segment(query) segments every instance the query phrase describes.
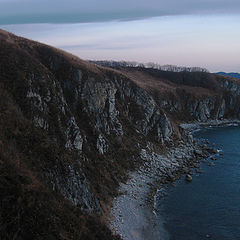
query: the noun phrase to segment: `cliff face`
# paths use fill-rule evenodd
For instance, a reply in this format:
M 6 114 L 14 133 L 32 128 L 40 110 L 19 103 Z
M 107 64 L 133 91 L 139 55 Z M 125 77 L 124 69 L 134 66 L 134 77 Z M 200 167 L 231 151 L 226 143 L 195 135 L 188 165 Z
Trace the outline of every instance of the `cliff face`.
M 118 69 L 135 82 L 139 86 L 143 88 L 150 94 L 151 94 L 159 106 L 164 110 L 168 117 L 169 117 L 177 122 L 185 122 L 194 121 L 205 122 L 209 120 L 214 120 L 226 118 L 239 119 L 239 107 L 240 103 L 239 98 L 239 89 L 240 85 L 239 81 L 209 73 L 201 72 L 190 73 L 184 72 L 181 73 L 165 72 L 153 69 L 135 68 L 121 68 Z
M 3 185 L 4 182 L 9 189 L 17 188 L 20 192 L 13 199 L 11 203 L 16 211 L 9 215 L 4 212 L 0 217 L 1 224 L 5 227 L 3 238 L 15 236 L 24 238 L 24 219 L 35 217 L 29 213 L 32 205 L 38 216 L 41 211 L 43 219 L 48 218 L 43 212 L 43 206 L 53 212 L 53 217 L 48 224 L 52 229 L 43 226 L 35 219 L 32 224 L 43 227 L 34 228 L 32 236 L 36 239 L 49 234 L 55 239 L 78 238 L 91 235 L 95 239 L 112 239 L 112 234 L 99 222 L 99 216 L 103 216 L 113 196 L 117 194 L 117 188 L 120 182 L 125 180 L 127 170 L 132 170 L 142 163 L 141 152 L 150 145 L 153 152 L 161 152 L 165 147 L 182 138 L 181 131 L 178 126 L 179 122 L 201 121 L 226 118 L 240 118 L 240 85 L 236 81 L 206 73 L 172 73 L 168 75 L 164 72 L 138 68 L 111 69 L 94 65 L 54 48 L 0 31 L 0 50 L 1 134 L 0 138 L 1 154 L 1 188 L 4 189 L 3 200 L 7 207 L 7 199 L 11 195 Z M 81 219 L 83 221 L 63 223 L 66 212 L 71 215 L 71 219 Z M 35 210 L 38 195 L 43 192 L 47 196 L 43 203 L 39 201 L 39 207 Z M 30 191 L 33 197 L 31 204 L 26 196 Z M 13 222 L 7 221 L 17 213 L 18 217 Z

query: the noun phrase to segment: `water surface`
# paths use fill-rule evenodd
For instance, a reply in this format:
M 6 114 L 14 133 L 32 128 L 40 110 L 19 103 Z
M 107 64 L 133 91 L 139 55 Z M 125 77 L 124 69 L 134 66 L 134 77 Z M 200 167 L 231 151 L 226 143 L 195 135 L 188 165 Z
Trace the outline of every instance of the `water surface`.
M 225 127 L 221 128 L 204 129 L 194 134 L 194 137 L 208 139 L 211 143 L 215 143 L 217 149 L 223 150 L 224 156 L 218 156 L 218 160 L 214 162 L 216 166 L 210 167 L 208 163 L 213 160 L 209 160 L 201 165 L 202 174 L 194 174 L 192 183 L 185 182 L 183 178 L 176 183 L 176 187 L 170 186 L 166 193 L 168 195 L 158 200 L 157 205 L 159 218 L 163 223 L 165 228 L 169 235 L 169 240 L 200 240 L 205 239 L 228 240 L 236 240 L 240 239 L 240 127 Z

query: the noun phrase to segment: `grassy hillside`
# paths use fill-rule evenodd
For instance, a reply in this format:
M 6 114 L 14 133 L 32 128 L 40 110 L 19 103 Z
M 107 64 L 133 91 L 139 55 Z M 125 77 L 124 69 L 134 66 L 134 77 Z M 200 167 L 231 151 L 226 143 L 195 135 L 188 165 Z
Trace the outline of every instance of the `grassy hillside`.
M 148 149 L 148 153 L 164 153 L 171 146 L 184 139 L 178 124 L 181 122 L 206 121 L 211 119 L 240 118 L 240 84 L 235 80 L 204 72 L 167 72 L 154 69 L 124 67 L 113 68 L 98 66 L 82 60 L 70 54 L 55 48 L 16 36 L 10 33 L 0 30 L 0 196 L 0 239 L 120 239 L 111 233 L 107 226 L 107 220 L 112 199 L 118 194 L 119 184 L 127 179 L 128 171 L 134 170 L 144 162 L 140 154 L 142 149 Z

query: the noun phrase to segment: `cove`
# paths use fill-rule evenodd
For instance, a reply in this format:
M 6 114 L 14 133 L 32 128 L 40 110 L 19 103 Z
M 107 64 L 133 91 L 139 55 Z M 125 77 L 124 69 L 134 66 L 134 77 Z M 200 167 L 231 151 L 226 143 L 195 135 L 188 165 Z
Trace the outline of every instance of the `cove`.
M 193 169 L 193 181 L 190 183 L 186 182 L 183 177 L 177 181 L 175 187 L 170 185 L 164 192 L 157 194 L 155 206 L 156 210 L 157 218 L 168 234 L 168 240 L 200 240 L 205 239 L 228 240 L 235 240 L 240 239 L 240 127 L 233 127 L 206 128 L 194 133 L 194 139 L 206 139 L 211 143 L 215 143 L 217 148 L 225 154 L 223 156 L 217 153 L 217 162 L 209 159 L 201 164 L 202 174 L 197 173 Z M 214 162 L 214 166 L 209 166 L 209 162 Z

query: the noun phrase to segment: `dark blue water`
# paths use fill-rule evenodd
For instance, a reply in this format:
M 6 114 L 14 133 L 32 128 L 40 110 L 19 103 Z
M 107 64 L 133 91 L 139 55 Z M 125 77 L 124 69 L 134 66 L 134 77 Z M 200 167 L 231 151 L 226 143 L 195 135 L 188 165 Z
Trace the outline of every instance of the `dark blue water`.
M 218 160 L 214 161 L 215 165 L 211 167 L 208 165 L 211 160 L 201 165 L 202 174 L 194 174 L 192 183 L 186 183 L 183 178 L 177 182 L 175 187 L 171 186 L 166 190 L 167 196 L 158 201 L 158 213 L 160 217 L 160 221 L 163 221 L 164 227 L 169 234 L 169 240 L 200 240 L 204 239 L 227 240 L 240 240 L 240 127 L 227 127 L 223 128 L 204 129 L 194 134 L 196 138 L 201 138 L 208 139 L 211 143 L 215 143 L 217 149 L 221 149 L 225 156 L 218 156 Z

